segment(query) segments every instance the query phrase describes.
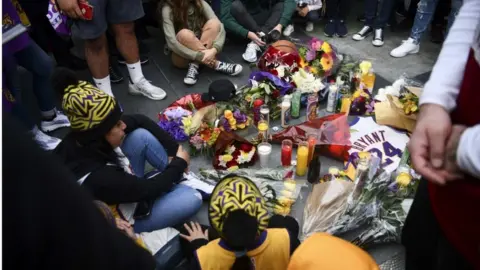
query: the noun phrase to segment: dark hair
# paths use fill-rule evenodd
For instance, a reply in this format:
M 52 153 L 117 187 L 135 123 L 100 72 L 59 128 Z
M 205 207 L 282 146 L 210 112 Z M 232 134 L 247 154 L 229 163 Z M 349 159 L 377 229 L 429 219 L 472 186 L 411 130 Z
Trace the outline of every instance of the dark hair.
M 257 237 L 258 226 L 258 222 L 256 218 L 248 214 L 242 210 L 237 210 L 230 212 L 224 222 L 223 232 L 224 240 L 228 246 L 230 248 L 237 252 L 244 252 L 255 245 Z M 253 269 L 253 265 L 251 259 L 245 254 L 236 259 L 231 269 L 236 270 L 246 270 Z
M 75 72 L 67 68 L 63 67 L 58 67 L 54 72 L 51 79 L 53 89 L 60 99 L 60 101 L 63 97 L 65 89 L 66 88 L 71 85 L 75 85 L 79 83 L 80 79 L 79 78 Z
M 172 10 L 171 18 L 173 22 L 176 29 L 179 30 L 186 28 L 188 28 L 187 21 L 188 23 L 188 18 L 189 6 L 192 4 L 195 10 L 195 14 L 202 20 L 200 23 L 201 25 L 205 24 L 206 20 L 203 13 L 203 0 L 165 0 L 166 4 L 170 6 Z M 192 30 L 194 29 L 189 29 Z

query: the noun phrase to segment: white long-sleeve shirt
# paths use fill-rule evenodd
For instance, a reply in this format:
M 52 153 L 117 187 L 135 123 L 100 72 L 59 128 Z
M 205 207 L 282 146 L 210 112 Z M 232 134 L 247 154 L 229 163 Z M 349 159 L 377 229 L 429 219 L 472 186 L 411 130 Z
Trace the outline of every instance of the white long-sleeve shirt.
M 470 50 L 473 47 L 476 61 L 480 64 L 480 0 L 464 0 L 464 3 L 460 10 L 454 22 L 444 43 L 441 51 L 433 69 L 429 80 L 425 85 L 423 93 L 420 99 L 420 104 L 426 104 L 428 103 L 440 105 L 450 112 L 456 107 L 456 100 L 459 92 Z M 480 178 L 480 123 L 469 128 L 462 134 L 457 151 L 457 162 L 460 168 L 474 176 Z M 480 99 L 480 87 L 479 89 L 479 97 Z
M 309 11 L 311 11 L 318 10 L 322 8 L 322 0 L 315 0 L 310 3 L 312 4 L 308 4 L 307 7 Z

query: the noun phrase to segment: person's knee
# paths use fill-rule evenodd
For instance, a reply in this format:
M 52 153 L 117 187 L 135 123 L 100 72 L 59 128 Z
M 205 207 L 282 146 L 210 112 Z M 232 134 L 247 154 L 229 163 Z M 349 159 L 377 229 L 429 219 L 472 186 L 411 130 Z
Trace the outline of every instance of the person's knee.
M 98 53 L 102 51 L 106 50 L 107 43 L 106 39 L 107 38 L 103 35 L 99 37 L 94 39 L 89 39 L 85 41 L 85 49 L 95 53 Z
M 211 29 L 217 32 L 219 32 L 221 27 L 221 22 L 216 18 L 211 18 L 213 19 L 209 19 L 205 24 L 203 28 L 206 29 Z
M 230 10 L 230 13 L 235 16 L 238 15 L 240 15 L 246 11 L 246 10 L 243 4 L 240 0 L 236 0 L 232 2 Z
M 129 23 L 118 24 L 112 25 L 112 28 L 116 37 L 129 36 L 135 36 L 135 26 L 133 22 L 129 22 Z
M 151 133 L 147 130 L 143 128 L 137 128 L 128 135 L 127 137 L 131 137 L 132 139 L 144 141 L 148 141 L 153 139 L 157 139 L 152 135 L 154 134 Z
M 187 186 L 183 186 L 180 188 L 184 189 L 182 198 L 183 196 L 182 203 L 183 201 L 185 207 L 185 211 L 189 211 L 192 213 L 197 212 L 200 208 L 203 202 L 203 199 L 201 193 L 195 189 L 191 188 Z
M 307 13 L 307 20 L 310 22 L 316 22 L 320 20 L 320 16 L 319 12 L 315 10 L 316 11 L 311 11 Z
M 184 45 L 189 42 L 188 41 L 196 38 L 195 34 L 190 30 L 185 28 L 178 31 L 178 32 L 176 36 L 177 41 L 178 41 L 183 45 Z

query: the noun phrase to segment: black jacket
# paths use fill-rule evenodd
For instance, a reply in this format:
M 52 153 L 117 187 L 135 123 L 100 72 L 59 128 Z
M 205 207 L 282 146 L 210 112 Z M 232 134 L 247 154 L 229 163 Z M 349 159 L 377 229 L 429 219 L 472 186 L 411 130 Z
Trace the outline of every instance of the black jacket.
M 135 269 L 142 270 L 155 270 L 155 261 L 150 253 L 118 230 L 110 225 L 102 214 L 92 202 L 93 198 L 75 183 L 75 178 L 69 170 L 63 166 L 53 154 L 42 151 L 21 126 L 10 119 L 3 118 L 3 221 L 3 269 L 14 270 L 28 269 L 71 270 L 104 270 L 108 269 L 125 270 Z
M 171 136 L 160 128 L 154 121 L 143 115 L 123 115 L 122 119 L 128 127 L 124 130 L 127 135 L 138 128 L 143 128 L 147 130 L 155 136 L 166 150 L 168 156 L 173 157 L 173 159 L 163 172 L 152 178 L 139 180 L 135 175 L 128 174 L 119 166 L 111 165 L 107 165 L 108 161 L 94 149 L 80 146 L 77 142 L 72 134 L 69 134 L 55 150 L 55 153 L 62 159 L 65 164 L 76 176 L 77 180 L 88 174 L 82 185 L 92 193 L 95 198 L 109 204 L 129 203 L 155 199 L 159 197 L 162 193 L 167 192 L 172 188 L 173 184 L 179 181 L 188 165 L 186 161 L 175 156 L 179 146 Z

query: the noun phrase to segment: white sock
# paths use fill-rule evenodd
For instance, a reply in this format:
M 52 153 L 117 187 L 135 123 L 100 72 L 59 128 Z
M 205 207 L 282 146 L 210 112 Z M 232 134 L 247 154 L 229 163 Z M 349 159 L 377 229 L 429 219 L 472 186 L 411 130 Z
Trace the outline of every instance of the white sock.
M 139 60 L 138 62 L 131 64 L 126 63 L 128 70 L 129 74 L 132 82 L 135 83 L 139 81 L 144 77 L 142 70 L 141 63 Z
M 113 97 L 114 96 L 112 91 L 111 86 L 110 76 L 108 75 L 107 77 L 99 79 L 95 78 L 93 78 L 94 81 L 97 87 L 98 88 L 109 95 Z

